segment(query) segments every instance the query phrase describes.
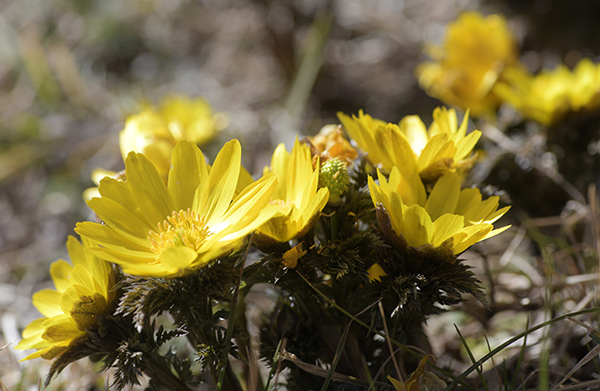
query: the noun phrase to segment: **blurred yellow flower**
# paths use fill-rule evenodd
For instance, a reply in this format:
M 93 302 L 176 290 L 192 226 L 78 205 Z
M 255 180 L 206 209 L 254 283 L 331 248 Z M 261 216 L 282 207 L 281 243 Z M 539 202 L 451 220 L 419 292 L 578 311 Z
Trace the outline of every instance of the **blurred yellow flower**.
M 422 256 L 454 262 L 456 255 L 461 253 L 476 242 L 492 237 L 505 230 L 508 226 L 493 230 L 493 223 L 508 211 L 509 206 L 498 210 L 499 197 L 493 196 L 483 201 L 479 189 L 475 188 L 460 189 L 461 181 L 457 174 L 446 174 L 439 179 L 428 196 L 421 180 L 413 171 L 407 168 L 400 169 L 393 167 L 388 180 L 378 171 L 379 185 L 369 176 L 369 188 L 373 202 L 377 210 L 378 219 L 386 239 L 397 248 L 415 252 Z
M 318 189 L 319 167 L 313 168 L 311 157 L 310 148 L 296 139 L 291 154 L 287 152 L 284 144 L 279 144 L 273 154 L 270 167 L 265 167 L 263 175 L 273 174 L 280 180 L 272 197 L 271 204 L 278 207 L 278 213 L 255 232 L 255 239 L 260 245 L 267 246 L 277 243 L 283 243 L 300 237 L 306 234 L 315 223 L 329 198 L 329 192 L 327 188 Z
M 517 65 L 517 46 L 514 38 L 507 28 L 506 21 L 501 15 L 490 15 L 486 17 L 475 11 L 468 11 L 460 15 L 456 21 L 448 25 L 444 43 L 440 46 L 432 46 L 429 50 L 429 54 L 433 61 L 421 64 L 416 71 L 421 86 L 426 90 L 428 94 L 442 101 L 446 104 L 457 106 L 465 110 L 469 108 L 474 116 L 478 116 L 495 111 L 501 103 L 491 90 L 505 68 Z
M 209 103 L 201 98 L 191 99 L 181 96 L 172 96 L 164 100 L 158 110 L 148 106 L 141 113 L 128 117 L 124 128 L 120 134 L 120 147 L 124 161 L 130 151 L 144 154 L 156 167 L 161 177 L 166 178 L 170 168 L 170 162 L 171 152 L 179 140 L 188 140 L 200 145 L 204 144 L 214 137 L 218 131 L 222 129 L 226 122 L 222 114 L 213 114 Z
M 351 137 L 356 141 L 359 147 L 368 153 L 367 158 L 372 164 L 380 166 L 385 172 L 389 172 L 394 166 L 401 167 L 406 167 L 419 173 L 424 183 L 433 184 L 438 178 L 448 172 L 461 172 L 469 169 L 473 166 L 476 156 L 471 156 L 471 152 L 482 134 L 477 129 L 467 135 L 468 111 L 459 127 L 455 110 L 442 107 L 434 110 L 433 121 L 428 130 L 417 115 L 403 117 L 399 125 L 387 124 L 380 120 L 374 119 L 360 111 L 358 117 L 338 113 L 338 117 Z
M 37 352 L 28 355 L 24 360 L 41 357 L 45 359 L 52 359 L 64 353 L 67 349 L 85 341 L 88 335 L 87 330 L 97 327 L 97 315 L 109 315 L 108 310 L 115 294 L 111 289 L 115 283 L 115 274 L 110 264 L 90 254 L 91 243 L 83 237 L 81 244 L 76 238 L 70 236 L 67 241 L 67 248 L 72 264 L 62 260 L 53 263 L 50 268 L 50 274 L 55 286 L 55 290 L 47 289 L 40 291 L 33 295 L 33 305 L 45 316 L 30 323 L 23 332 L 23 339 L 14 349 L 37 349 Z
M 560 119 L 569 111 L 592 110 L 600 107 L 600 66 L 594 64 L 588 59 L 582 59 L 571 72 L 566 66 L 561 65 L 551 71 L 545 70 L 536 75 L 532 75 L 521 69 L 510 69 L 505 72 L 505 81 L 497 84 L 494 88 L 495 93 L 505 101 L 514 107 L 525 118 L 532 119 L 544 125 L 549 125 Z
M 106 178 L 101 181 L 99 191 L 102 197 L 93 199 L 87 202 L 104 224 L 85 222 L 77 224 L 76 232 L 92 239 L 103 247 L 92 250 L 104 259 L 120 265 L 126 273 L 143 276 L 160 277 L 176 277 L 192 273 L 213 260 L 240 248 L 244 243 L 245 237 L 277 213 L 277 208 L 268 206 L 272 194 L 277 184 L 275 176 L 267 175 L 235 195 L 241 168 L 241 146 L 237 140 L 232 140 L 223 146 L 210 170 L 205 162 L 203 154 L 193 142 L 181 141 L 174 148 L 167 186 L 163 181 L 154 165 L 142 154 L 130 153 L 126 160 L 126 182 Z

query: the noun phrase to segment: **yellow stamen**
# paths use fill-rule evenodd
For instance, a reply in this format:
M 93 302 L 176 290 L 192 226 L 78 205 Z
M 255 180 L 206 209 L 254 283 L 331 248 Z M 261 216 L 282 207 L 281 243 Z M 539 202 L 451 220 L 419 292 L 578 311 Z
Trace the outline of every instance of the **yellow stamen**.
M 148 238 L 152 244 L 151 251 L 159 255 L 164 249 L 180 246 L 186 246 L 195 251 L 197 251 L 206 238 L 211 234 L 209 228 L 206 224 L 206 216 L 197 213 L 188 208 L 187 211 L 182 210 L 175 212 L 162 223 L 158 223 L 158 232 L 150 231 Z

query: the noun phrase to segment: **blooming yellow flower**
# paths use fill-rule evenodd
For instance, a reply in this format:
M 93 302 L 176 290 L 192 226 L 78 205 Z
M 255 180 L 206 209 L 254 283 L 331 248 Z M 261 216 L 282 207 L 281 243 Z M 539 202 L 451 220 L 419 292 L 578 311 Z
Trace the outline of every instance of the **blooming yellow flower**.
M 380 120 L 374 119 L 360 111 L 358 116 L 351 117 L 338 112 L 338 117 L 351 137 L 356 141 L 359 147 L 368 153 L 367 157 L 372 164 L 380 166 L 384 171 L 389 172 L 394 166 L 401 167 L 406 167 L 418 172 L 424 182 L 430 184 L 438 178 L 448 172 L 469 170 L 475 162 L 475 156 L 470 156 L 473 148 L 481 136 L 481 131 L 475 130 L 467 135 L 468 112 L 464 117 L 459 128 L 455 110 L 443 107 L 434 109 L 432 125 L 427 129 L 418 116 L 405 116 L 398 125 L 386 124 Z
M 474 243 L 494 236 L 508 228 L 508 226 L 493 230 L 493 223 L 508 211 L 509 206 L 498 210 L 499 197 L 493 196 L 483 201 L 479 189 L 475 188 L 460 189 L 461 181 L 458 175 L 452 172 L 439 178 L 428 197 L 421 179 L 408 168 L 400 169 L 393 167 L 388 180 L 378 171 L 379 185 L 369 176 L 369 188 L 374 205 L 377 209 L 378 219 L 386 239 L 399 249 L 414 251 L 429 258 L 433 257 L 453 262 L 456 255 L 461 253 Z
M 258 243 L 265 246 L 286 242 L 304 235 L 315 223 L 328 200 L 329 192 L 327 188 L 318 189 L 319 171 L 318 164 L 315 170 L 311 161 L 310 148 L 296 139 L 291 154 L 287 152 L 284 144 L 279 144 L 273 154 L 270 167 L 265 167 L 263 175 L 275 174 L 279 180 L 276 190 L 271 199 L 271 204 L 278 207 L 278 213 L 256 231 L 255 237 Z
M 441 46 L 432 46 L 428 53 L 434 61 L 421 64 L 417 69 L 417 73 L 420 85 L 432 96 L 439 99 L 449 105 L 455 105 L 465 110 L 469 107 L 473 114 L 477 116 L 494 111 L 501 103 L 492 91 L 492 87 L 500 77 L 503 69 L 517 64 L 518 53 L 515 40 L 508 29 L 504 17 L 497 15 L 490 15 L 486 17 L 475 11 L 462 13 L 455 22 L 449 24 L 444 42 Z
M 120 148 L 124 160 L 131 151 L 142 153 L 155 165 L 160 175 L 165 179 L 169 171 L 171 152 L 179 140 L 188 140 L 200 145 L 204 144 L 214 137 L 219 130 L 224 127 L 223 115 L 213 114 L 209 103 L 202 98 L 190 99 L 180 96 L 174 96 L 165 99 L 157 110 L 148 107 L 138 114 L 127 118 L 125 127 L 120 134 Z
M 572 72 L 562 64 L 552 71 L 544 70 L 534 76 L 521 69 L 511 69 L 506 71 L 504 82 L 499 82 L 494 88 L 495 93 L 521 113 L 523 117 L 531 119 L 548 126 L 560 119 L 569 111 L 590 110 L 600 107 L 600 66 L 594 64 L 588 59 L 582 59 Z
M 23 332 L 23 340 L 14 348 L 19 350 L 30 349 L 38 349 L 35 353 L 28 355 L 24 360 L 41 357 L 45 359 L 52 359 L 60 355 L 73 346 L 84 341 L 87 336 L 87 330 L 92 329 L 97 326 L 96 315 L 108 314 L 108 310 L 115 293 L 110 290 L 115 283 L 115 274 L 110 264 L 90 254 L 91 243 L 83 237 L 82 243 L 70 235 L 67 242 L 67 247 L 72 265 L 63 260 L 59 260 L 51 265 L 50 271 L 56 290 L 46 289 L 33 295 L 33 305 L 45 316 L 30 323 Z
M 102 197 L 93 199 L 87 202 L 104 224 L 89 222 L 77 223 L 76 232 L 92 239 L 102 246 L 93 251 L 105 259 L 120 265 L 126 273 L 143 276 L 162 277 L 174 277 L 189 274 L 213 260 L 240 248 L 243 244 L 245 237 L 277 213 L 277 208 L 268 206 L 270 198 L 277 184 L 277 179 L 272 175 L 268 175 L 247 187 L 236 196 L 236 188 L 241 168 L 241 146 L 237 140 L 232 140 L 223 147 L 216 158 L 210 172 L 201 151 L 194 143 L 180 140 L 173 152 L 172 165 L 166 186 L 154 165 L 142 154 L 130 153 L 126 160 L 126 182 L 106 178 L 100 183 L 99 190 Z

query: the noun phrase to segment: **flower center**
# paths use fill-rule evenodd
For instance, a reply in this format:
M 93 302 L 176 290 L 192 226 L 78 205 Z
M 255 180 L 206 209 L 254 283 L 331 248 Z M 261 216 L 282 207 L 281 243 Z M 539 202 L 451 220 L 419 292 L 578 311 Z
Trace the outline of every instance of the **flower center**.
M 158 224 L 158 232 L 150 231 L 148 238 L 152 244 L 151 251 L 157 254 L 168 248 L 183 246 L 187 246 L 193 250 L 197 251 L 205 239 L 211 234 L 209 228 L 206 224 L 206 216 L 197 213 L 188 208 L 187 211 L 182 210 L 175 212 L 163 222 Z

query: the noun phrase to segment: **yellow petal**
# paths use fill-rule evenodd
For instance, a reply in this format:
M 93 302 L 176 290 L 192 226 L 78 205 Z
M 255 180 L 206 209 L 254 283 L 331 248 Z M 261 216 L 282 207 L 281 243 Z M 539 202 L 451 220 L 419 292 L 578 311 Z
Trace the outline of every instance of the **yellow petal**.
M 60 342 L 69 341 L 86 335 L 86 332 L 79 330 L 74 322 L 69 317 L 56 317 L 50 319 L 44 323 L 46 329 L 42 336 L 43 339 L 50 342 Z
M 192 142 L 182 140 L 178 142 L 172 154 L 171 163 L 171 168 L 168 178 L 168 189 L 174 203 L 174 211 L 185 210 L 192 207 L 195 193 L 197 188 L 201 184 L 201 180 L 207 178 L 208 174 L 208 169 L 203 155 L 199 148 Z
M 136 237 L 121 235 L 120 231 L 109 227 L 105 225 L 89 222 L 81 222 L 76 225 L 75 232 L 84 237 L 92 238 L 106 247 L 122 249 L 123 252 L 129 252 L 133 253 L 140 252 L 147 252 L 151 244 L 149 240 Z M 148 236 L 150 229 L 144 233 Z M 130 240 L 130 238 L 136 238 L 135 242 Z
M 457 214 L 463 215 L 471 208 L 481 202 L 482 198 L 480 190 L 477 188 L 469 188 L 461 190 L 459 200 L 456 207 L 455 212 Z
M 463 159 L 471 153 L 477 142 L 481 136 L 481 131 L 475 130 L 467 136 L 456 143 L 456 147 L 457 149 L 454 155 L 455 161 L 459 161 Z
M 50 274 L 56 288 L 58 292 L 64 292 L 70 285 L 70 277 L 73 267 L 72 265 L 67 262 L 63 260 L 59 260 L 52 263 L 50 267 Z
M 288 162 L 287 174 L 283 176 L 278 176 L 279 179 L 286 182 L 287 196 L 284 200 L 289 201 L 293 201 L 300 209 L 303 207 L 302 203 L 309 200 L 303 200 L 303 194 L 313 194 L 317 191 L 319 171 L 313 171 L 312 161 L 309 147 L 305 144 L 300 143 L 297 137 Z
M 212 226 L 218 222 L 228 209 L 236 190 L 241 164 L 241 147 L 239 141 L 235 139 L 225 144 L 217 156 L 207 179 L 200 188 L 195 197 L 193 209 L 196 212 L 207 217 L 207 225 Z
M 268 203 L 278 183 L 277 177 L 272 174 L 268 174 L 245 188 L 234 200 L 226 214 L 223 216 L 223 220 L 228 220 L 232 223 L 239 222 L 247 215 L 257 216 L 260 212 Z M 223 230 L 227 226 L 222 223 L 213 228 L 217 231 Z
M 440 156 L 440 152 L 445 150 L 447 148 L 450 141 L 450 136 L 446 133 L 441 133 L 432 137 L 427 144 L 421 153 L 418 159 L 418 163 L 419 171 L 424 169 L 437 160 Z M 446 157 L 451 157 L 455 154 L 453 153 Z
M 491 232 L 493 227 L 489 224 L 480 224 L 476 225 L 472 225 L 464 228 L 461 232 L 462 234 L 466 234 L 467 236 L 459 240 L 455 240 L 454 251 L 455 254 L 459 254 L 464 251 L 469 247 L 479 241 L 483 240 L 487 234 Z
M 128 183 L 107 177 L 102 180 L 98 189 L 101 196 L 105 197 L 117 202 L 126 209 L 133 213 L 137 212 L 138 207 L 132 195 Z M 137 216 L 143 221 L 147 222 L 146 218 L 141 213 Z
M 132 195 L 137 205 L 144 215 L 149 223 L 155 223 L 162 222 L 168 216 L 170 216 L 174 209 L 173 202 L 165 184 L 153 164 L 143 154 L 130 153 L 126 160 L 126 172 L 127 180 Z
M 464 226 L 464 217 L 462 216 L 451 214 L 445 214 L 434 221 L 433 226 L 433 231 L 432 244 L 436 247 L 441 245 L 446 240 L 462 230 Z
M 306 231 L 305 229 L 310 222 L 314 222 L 313 217 L 314 216 L 321 212 L 327 203 L 329 198 L 329 190 L 326 188 L 321 188 L 310 200 L 308 204 L 301 212 L 302 219 L 301 220 L 301 225 L 296 228 L 301 232 Z
M 432 220 L 437 220 L 442 215 L 446 213 L 454 213 L 460 196 L 460 186 L 461 182 L 459 176 L 456 174 L 447 174 L 438 179 L 428 199 L 425 208 L 431 217 Z
M 95 198 L 87 202 L 90 207 L 106 225 L 120 234 L 129 240 L 141 246 L 148 246 L 147 233 L 157 225 L 150 226 L 117 202 L 107 198 L 101 198 Z M 78 223 L 78 225 L 85 223 Z M 164 218 L 160 222 L 164 220 Z
M 34 305 L 43 315 L 47 317 L 51 317 L 62 314 L 63 312 L 60 306 L 61 297 L 61 293 L 54 290 L 45 289 L 40 291 L 33 294 L 32 299 Z
M 189 272 L 189 266 L 195 261 L 198 256 L 198 253 L 186 246 L 180 246 L 176 247 L 169 247 L 163 250 L 159 255 L 160 265 L 154 268 L 154 273 L 147 275 L 150 276 L 181 276 Z
M 418 156 L 421 152 L 427 143 L 429 138 L 426 128 L 419 116 L 415 115 L 411 115 L 403 118 L 399 124 L 400 129 L 405 135 L 415 154 Z
M 414 205 L 405 209 L 401 223 L 400 231 L 404 236 L 409 245 L 413 247 L 418 247 L 430 243 L 433 231 L 433 226 L 429 215 L 426 210 L 418 205 Z

